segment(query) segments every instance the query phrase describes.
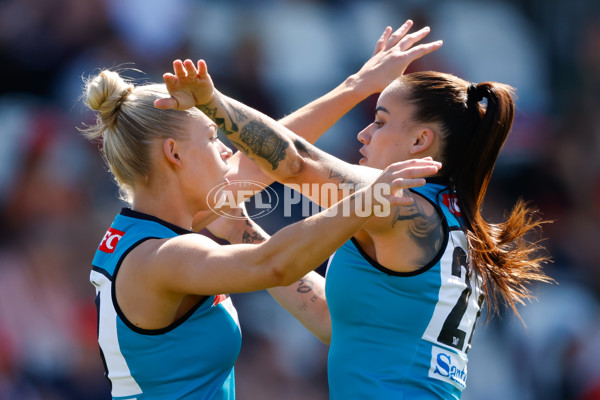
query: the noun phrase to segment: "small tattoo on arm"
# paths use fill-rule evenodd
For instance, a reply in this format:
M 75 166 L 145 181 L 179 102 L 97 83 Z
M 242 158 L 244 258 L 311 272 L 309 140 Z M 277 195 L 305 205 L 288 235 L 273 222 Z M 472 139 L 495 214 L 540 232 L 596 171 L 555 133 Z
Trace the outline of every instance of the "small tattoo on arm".
M 242 235 L 242 243 L 259 243 L 264 241 L 265 239 L 261 234 L 255 231 L 251 231 L 245 230 L 244 231 Z
M 311 281 L 304 278 L 302 278 L 298 281 L 299 283 L 297 291 L 300 293 L 307 293 L 312 291 L 312 282 L 309 282 Z
M 297 138 L 293 140 L 294 145 L 296 148 L 299 154 L 307 158 L 311 159 L 315 159 L 317 158 L 315 153 L 308 149 L 307 143 Z

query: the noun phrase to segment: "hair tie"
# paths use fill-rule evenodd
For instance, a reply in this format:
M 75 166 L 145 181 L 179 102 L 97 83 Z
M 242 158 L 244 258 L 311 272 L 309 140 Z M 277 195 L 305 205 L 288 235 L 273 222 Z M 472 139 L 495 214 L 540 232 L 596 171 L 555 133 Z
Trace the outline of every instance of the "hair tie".
M 481 89 L 475 84 L 472 84 L 468 86 L 467 91 L 467 101 L 469 102 L 476 103 L 480 102 L 483 98 L 484 97 Z
M 132 86 L 128 86 L 127 88 L 122 91 L 119 100 L 117 100 L 115 107 L 115 111 L 119 110 L 120 109 L 123 102 L 127 99 L 128 95 L 132 93 L 133 89 L 133 87 Z

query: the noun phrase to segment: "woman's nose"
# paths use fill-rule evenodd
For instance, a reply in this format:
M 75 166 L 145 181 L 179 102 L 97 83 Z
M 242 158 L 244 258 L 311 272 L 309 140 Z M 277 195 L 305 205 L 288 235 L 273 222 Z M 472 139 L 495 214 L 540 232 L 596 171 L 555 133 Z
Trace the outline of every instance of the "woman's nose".
M 357 134 L 357 139 L 358 141 L 364 144 L 368 144 L 370 141 L 370 135 L 368 132 L 368 127 L 367 127 Z
M 224 145 L 223 144 L 224 149 L 221 153 L 222 159 L 225 160 L 229 159 L 232 156 L 233 152 L 230 148 Z

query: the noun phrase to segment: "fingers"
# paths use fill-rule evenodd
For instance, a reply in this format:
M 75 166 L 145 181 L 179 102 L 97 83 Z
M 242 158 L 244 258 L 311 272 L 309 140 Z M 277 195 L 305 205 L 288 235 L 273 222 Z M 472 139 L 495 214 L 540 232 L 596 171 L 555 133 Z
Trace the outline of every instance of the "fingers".
M 155 100 L 154 105 L 156 108 L 161 109 L 177 109 L 178 105 L 178 104 L 177 100 L 172 97 L 168 97 L 170 98 L 163 98 Z
M 390 170 L 394 170 L 398 172 L 408 168 L 415 167 L 429 166 L 433 166 L 440 169 L 442 165 L 440 162 L 435 161 L 430 157 L 427 157 L 418 159 L 413 159 L 397 162 L 392 164 L 387 168 Z
M 434 42 L 417 46 L 406 51 L 405 54 L 409 56 L 413 61 L 440 48 L 443 44 L 443 40 L 439 40 Z
M 178 59 L 173 62 L 173 67 L 176 78 L 183 79 L 186 77 L 186 72 L 183 65 L 182 61 Z
M 204 78 L 208 77 L 208 71 L 206 63 L 203 59 L 200 59 L 197 64 L 198 76 L 200 78 Z
M 387 50 L 393 47 L 403 38 L 413 25 L 413 21 L 409 19 L 399 28 L 391 35 L 387 41 L 384 49 Z
M 388 39 L 393 29 L 389 26 L 387 26 L 375 45 L 375 48 L 373 54 L 374 55 L 378 53 L 383 50 Z
M 418 31 L 405 36 L 404 36 L 400 42 L 400 50 L 404 51 L 410 48 L 417 42 L 422 39 L 430 33 L 430 27 L 426 26 Z
M 393 171 L 390 173 L 390 177 L 393 181 L 395 185 L 401 185 L 404 180 L 408 186 L 412 179 L 419 179 L 434 175 L 439 171 L 438 167 L 432 165 L 430 166 L 425 166 L 405 168 L 397 171 Z M 412 187 L 411 185 L 406 187 Z
M 190 59 L 186 59 L 183 64 L 183 67 L 184 65 L 188 77 L 197 77 L 198 73 L 194 64 Z
M 189 58 L 182 62 L 182 61 L 178 59 L 173 62 L 173 67 L 176 78 L 182 79 L 192 77 L 197 77 L 199 74 L 200 69 L 201 71 L 200 65 L 201 65 L 199 60 L 198 65 L 199 68 L 197 70 L 193 62 Z M 203 67 L 206 67 L 205 63 Z

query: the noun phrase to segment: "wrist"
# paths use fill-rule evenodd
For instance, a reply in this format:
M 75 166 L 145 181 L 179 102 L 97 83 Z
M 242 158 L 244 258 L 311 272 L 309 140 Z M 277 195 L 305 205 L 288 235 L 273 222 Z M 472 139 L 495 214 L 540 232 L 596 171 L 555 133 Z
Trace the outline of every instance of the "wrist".
M 342 85 L 349 93 L 349 95 L 356 97 L 355 101 L 357 103 L 365 99 L 376 92 L 369 86 L 367 81 L 363 78 L 359 72 L 351 75 L 346 78 Z
M 213 106 L 214 106 L 215 101 L 217 100 L 218 94 L 218 93 L 215 87 L 212 92 L 210 96 L 211 97 L 206 98 L 205 97 L 203 101 L 196 102 L 198 103 L 194 106 L 197 108 L 203 111 L 207 108 Z

